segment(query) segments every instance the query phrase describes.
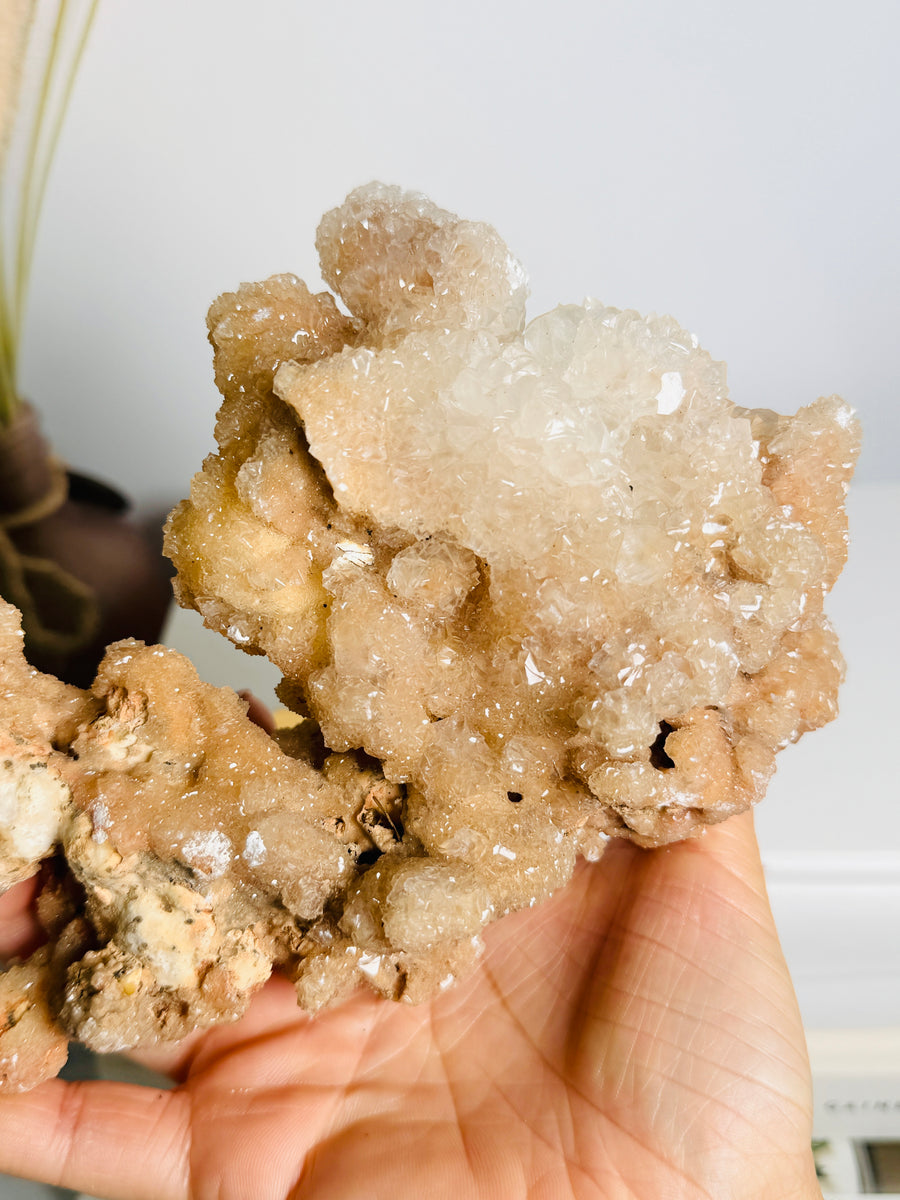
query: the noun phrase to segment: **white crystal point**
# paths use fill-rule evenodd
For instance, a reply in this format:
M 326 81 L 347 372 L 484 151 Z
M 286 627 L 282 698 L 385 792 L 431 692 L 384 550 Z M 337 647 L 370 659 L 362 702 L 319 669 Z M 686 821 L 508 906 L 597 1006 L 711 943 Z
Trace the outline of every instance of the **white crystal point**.
M 316 238 L 323 278 L 339 294 L 353 314 L 379 329 L 383 337 L 431 326 L 485 329 L 502 336 L 522 329 L 527 291 L 525 271 L 493 228 L 487 224 L 463 220 L 438 207 L 423 195 L 376 182 L 353 191 L 341 206 L 323 216 Z

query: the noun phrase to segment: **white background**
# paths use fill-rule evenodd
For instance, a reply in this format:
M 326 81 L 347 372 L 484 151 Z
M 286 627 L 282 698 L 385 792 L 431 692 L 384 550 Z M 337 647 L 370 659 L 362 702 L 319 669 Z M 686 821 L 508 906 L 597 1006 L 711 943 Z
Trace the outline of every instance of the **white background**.
M 474 0 L 315 4 L 295 0 L 154 0 L 153 4 L 103 0 L 58 152 L 39 237 L 22 380 L 60 450 L 74 463 L 123 482 L 142 505 L 167 505 L 180 494 L 210 443 L 215 397 L 203 317 L 212 297 L 242 281 L 289 269 L 318 282 L 313 240 L 318 218 L 354 187 L 374 177 L 426 191 L 442 206 L 496 225 L 531 273 L 532 313 L 591 294 L 616 306 L 671 312 L 729 367 L 733 397 L 740 403 L 791 411 L 822 394 L 838 392 L 860 409 L 868 435 L 859 478 L 898 479 L 897 378 L 900 172 L 899 4 L 894 0 L 754 0 L 753 5 L 701 0 L 558 0 L 546 5 Z
M 39 239 L 26 337 L 23 382 L 57 448 L 71 463 L 119 483 L 148 511 L 170 507 L 210 446 L 216 403 L 203 316 L 214 295 L 243 281 L 290 269 L 317 285 L 314 233 L 319 217 L 351 188 L 374 177 L 423 190 L 444 206 L 496 225 L 532 275 L 532 313 L 591 294 L 622 307 L 672 312 L 728 369 L 737 402 L 791 411 L 821 394 L 840 392 L 860 410 L 866 438 L 853 505 L 855 552 L 832 606 L 851 665 L 839 723 L 787 752 L 759 820 L 776 906 L 809 1023 L 887 1023 L 899 1014 L 900 809 L 893 707 L 898 663 L 896 529 L 900 522 L 897 395 L 900 146 L 900 4 L 895 0 L 760 0 L 743 5 L 700 0 L 557 0 L 545 6 L 458 0 L 441 6 L 412 0 L 314 5 L 295 0 L 154 0 L 153 5 L 103 0 L 55 162 Z M 252 664 L 224 659 L 207 672 L 243 686 Z

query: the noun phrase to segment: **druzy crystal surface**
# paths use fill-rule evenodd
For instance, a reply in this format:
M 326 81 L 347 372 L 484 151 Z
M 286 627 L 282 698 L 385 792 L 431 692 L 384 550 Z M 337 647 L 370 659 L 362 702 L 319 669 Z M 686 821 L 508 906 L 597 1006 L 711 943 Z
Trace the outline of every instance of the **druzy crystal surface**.
M 473 866 L 490 892 L 490 915 L 534 902 L 567 877 L 576 854 L 597 857 L 611 834 L 654 846 L 745 808 L 762 794 L 778 748 L 833 716 L 841 660 L 821 605 L 846 556 L 844 495 L 859 443 L 856 422 L 842 400 L 822 398 L 792 418 L 733 405 L 723 369 L 672 319 L 620 311 L 595 302 L 563 306 L 525 324 L 525 273 L 492 228 L 456 218 L 419 196 L 372 184 L 325 217 L 317 234 L 323 275 L 352 315 L 342 319 L 328 293 L 315 296 L 286 276 L 221 297 L 209 315 L 217 378 L 225 397 L 218 425 L 219 446 L 171 522 L 169 549 L 179 567 L 179 596 L 234 642 L 267 655 L 285 672 L 284 699 L 316 722 L 332 750 L 363 749 L 406 789 L 404 829 L 417 843 L 415 858 Z
M 822 604 L 846 556 L 844 497 L 860 442 L 856 418 L 839 398 L 820 399 L 791 417 L 731 403 L 721 365 L 673 321 L 585 302 L 525 321 L 526 275 L 495 231 L 395 188 L 370 184 L 324 218 L 317 239 L 325 281 L 344 305 L 284 274 L 221 296 L 208 318 L 222 402 L 212 454 L 168 524 L 179 599 L 244 650 L 267 655 L 284 674 L 280 695 L 298 722 L 276 742 L 250 725 L 237 700 L 202 685 L 179 656 L 126 643 L 113 648 L 90 695 L 23 671 L 7 694 L 45 698 L 45 725 L 10 729 L 7 792 L 0 794 L 0 878 L 22 878 L 57 852 L 49 926 L 56 947 L 0 980 L 0 1001 L 20 1012 L 25 984 L 38 989 L 50 1029 L 105 1047 L 179 1036 L 189 1028 L 237 1015 L 275 963 L 295 978 L 300 1004 L 313 1011 L 362 983 L 389 997 L 419 1002 L 449 984 L 477 958 L 485 925 L 566 885 L 578 856 L 598 860 L 610 836 L 652 847 L 695 834 L 761 798 L 780 748 L 834 717 L 843 664 Z M 87 903 L 66 893 L 67 870 Z M 9 633 L 6 661 L 19 661 Z

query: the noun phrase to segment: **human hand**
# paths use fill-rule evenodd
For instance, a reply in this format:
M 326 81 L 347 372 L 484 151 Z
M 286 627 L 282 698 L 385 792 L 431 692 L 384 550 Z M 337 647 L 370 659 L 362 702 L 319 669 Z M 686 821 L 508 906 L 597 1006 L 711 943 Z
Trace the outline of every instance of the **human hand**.
M 178 1081 L 172 1092 L 106 1082 L 50 1082 L 30 1093 L 0 1097 L 0 1169 L 119 1200 L 341 1200 L 423 1198 L 655 1200 L 799 1200 L 820 1196 L 810 1151 L 811 1084 L 800 1018 L 769 908 L 750 813 L 709 830 L 705 837 L 649 852 L 615 841 L 599 865 L 582 864 L 569 887 L 538 909 L 513 915 L 486 931 L 487 952 L 474 975 L 427 1005 L 413 1008 L 362 995 L 311 1019 L 298 1010 L 290 983 L 273 978 L 240 1022 L 194 1035 L 178 1047 L 142 1057 Z M 0 902 L 0 956 L 30 936 L 26 889 L 16 889 Z

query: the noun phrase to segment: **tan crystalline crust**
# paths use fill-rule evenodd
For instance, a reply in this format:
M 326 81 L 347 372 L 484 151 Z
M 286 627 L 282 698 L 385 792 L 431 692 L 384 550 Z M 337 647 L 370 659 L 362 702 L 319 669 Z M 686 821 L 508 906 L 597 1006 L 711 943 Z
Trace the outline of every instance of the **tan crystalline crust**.
M 171 519 L 168 548 L 179 570 L 178 597 L 239 646 L 266 654 L 284 672 L 283 698 L 318 722 L 330 748 L 364 748 L 407 793 L 403 828 L 420 840 L 422 863 L 472 866 L 489 895 L 491 916 L 539 900 L 568 876 L 577 852 L 596 858 L 610 833 L 650 846 L 687 835 L 758 800 L 773 769 L 775 751 L 833 716 L 842 663 L 821 604 L 846 559 L 844 496 L 858 448 L 859 430 L 849 408 L 837 398 L 821 399 L 792 417 L 732 405 L 723 371 L 671 318 L 645 318 L 590 302 L 559 308 L 524 325 L 525 274 L 491 227 L 460 220 L 418 196 L 371 184 L 324 218 L 317 237 L 324 277 L 354 316 L 341 320 L 331 300 L 285 275 L 220 298 L 208 322 L 223 401 L 217 433 L 220 445 Z
M 569 879 L 577 855 L 597 860 L 611 835 L 652 847 L 693 834 L 760 799 L 780 748 L 834 717 L 843 661 L 821 605 L 847 554 L 843 501 L 860 439 L 855 418 L 838 398 L 820 399 L 791 418 L 730 403 L 721 367 L 672 321 L 586 302 L 524 322 L 525 275 L 496 233 L 397 189 L 371 184 L 324 218 L 317 239 L 324 277 L 351 313 L 287 274 L 225 294 L 209 311 L 217 383 L 225 396 L 215 431 L 219 445 L 170 519 L 167 548 L 178 569 L 177 595 L 241 648 L 266 655 L 283 671 L 282 699 L 307 719 L 276 743 L 250 725 L 234 695 L 203 686 L 180 656 L 128 642 L 112 647 L 90 696 L 28 671 L 8 612 L 5 616 L 0 814 L 0 885 L 26 877 L 59 846 L 64 857 L 44 869 L 43 910 L 52 946 L 0 980 L 0 1078 L 20 1087 L 54 1071 L 67 1035 L 102 1049 L 151 1042 L 238 1015 L 275 962 L 295 977 L 300 1003 L 312 1011 L 364 981 L 386 996 L 419 1002 L 473 963 L 487 922 L 543 899 Z
M 38 915 L 50 942 L 27 962 L 0 975 L 0 1089 L 29 1087 L 61 1069 L 69 1036 L 103 1052 L 180 1038 L 193 1029 L 237 1018 L 276 962 L 291 970 L 342 939 L 331 903 L 353 885 L 360 856 L 374 856 L 397 839 L 391 825 L 401 790 L 356 756 L 322 754 L 320 743 L 299 730 L 283 735 L 289 754 L 246 718 L 246 706 L 232 691 L 202 684 L 187 659 L 172 651 L 128 641 L 110 647 L 91 693 L 81 692 L 26 667 L 16 611 L 0 601 L 0 880 L 22 880 L 42 867 Z M 320 998 L 309 980 L 302 985 L 309 1008 Z M 392 963 L 394 992 L 401 971 Z

